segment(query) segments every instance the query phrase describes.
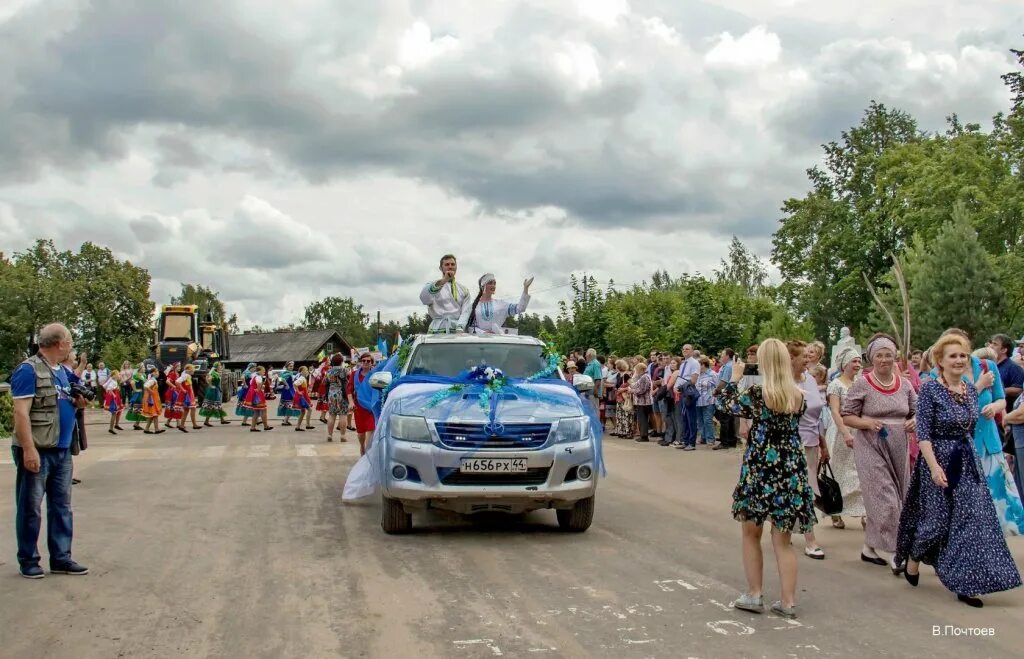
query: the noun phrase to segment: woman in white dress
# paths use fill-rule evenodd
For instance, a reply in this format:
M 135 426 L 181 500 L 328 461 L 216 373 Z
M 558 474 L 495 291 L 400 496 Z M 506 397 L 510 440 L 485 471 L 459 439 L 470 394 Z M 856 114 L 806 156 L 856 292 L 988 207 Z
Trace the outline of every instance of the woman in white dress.
M 480 334 L 492 333 L 497 334 L 505 334 L 504 323 L 508 317 L 520 314 L 525 312 L 530 301 L 529 288 L 533 281 L 533 277 L 526 279 L 523 285 L 523 291 L 518 303 L 494 298 L 496 287 L 496 281 L 493 274 L 487 273 L 479 279 L 479 292 L 460 323 L 468 332 Z
M 862 493 L 853 452 L 854 432 L 843 423 L 841 412 L 847 392 L 862 368 L 862 360 L 856 349 L 846 348 L 837 356 L 836 365 L 839 374 L 828 386 L 826 393 L 828 405 L 831 412 L 826 428 L 826 441 L 831 457 L 831 466 L 843 497 L 843 514 L 854 517 L 860 517 L 863 526 L 865 513 Z M 846 527 L 841 515 L 832 515 L 833 526 L 840 529 Z

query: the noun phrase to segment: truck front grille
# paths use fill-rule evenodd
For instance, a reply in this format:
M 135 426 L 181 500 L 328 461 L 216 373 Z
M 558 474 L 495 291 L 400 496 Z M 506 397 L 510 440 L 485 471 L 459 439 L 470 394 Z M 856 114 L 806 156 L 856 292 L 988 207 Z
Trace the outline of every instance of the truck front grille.
M 485 424 L 477 423 L 452 423 L 438 422 L 436 428 L 441 443 L 446 447 L 458 450 L 491 449 L 538 449 L 546 443 L 551 427 L 551 423 L 522 423 L 500 424 L 493 428 L 487 428 Z

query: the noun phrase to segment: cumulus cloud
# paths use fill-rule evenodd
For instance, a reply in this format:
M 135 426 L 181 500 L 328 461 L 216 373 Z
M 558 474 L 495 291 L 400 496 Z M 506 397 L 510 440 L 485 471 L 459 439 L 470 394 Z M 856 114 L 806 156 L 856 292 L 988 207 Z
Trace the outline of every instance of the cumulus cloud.
M 342 293 L 401 314 L 416 309 L 415 288 L 435 272 L 437 254 L 456 251 L 470 281 L 481 271 L 496 271 L 502 281 L 516 281 L 532 270 L 541 286 L 562 285 L 573 269 L 630 282 L 647 276 L 658 262 L 670 271 L 711 270 L 733 232 L 765 254 L 781 200 L 806 188 L 804 169 L 820 158 L 819 145 L 854 123 L 872 98 L 914 113 L 924 129 L 941 129 L 946 113 L 982 123 L 1008 102 L 998 75 L 1013 67 L 1007 53 L 1021 9 L 993 0 L 933 13 L 924 0 L 866 0 L 862 5 L 736 0 L 713 4 L 662 0 L 480 3 L 335 0 L 142 3 L 126 0 L 62 0 L 8 4 L 0 14 L 0 212 L 0 248 L 10 252 L 36 237 L 52 237 L 67 244 L 96 239 L 152 269 L 156 296 L 165 296 L 181 281 L 201 281 L 219 289 L 256 323 L 295 321 L 305 299 Z M 533 308 L 552 313 L 557 298 L 548 295 Z

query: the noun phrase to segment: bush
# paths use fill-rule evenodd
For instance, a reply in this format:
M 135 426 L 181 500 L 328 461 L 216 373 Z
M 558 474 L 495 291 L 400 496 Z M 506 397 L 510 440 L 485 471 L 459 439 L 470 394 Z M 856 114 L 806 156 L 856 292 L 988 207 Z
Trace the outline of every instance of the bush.
M 7 438 L 12 435 L 13 427 L 13 400 L 9 391 L 4 391 L 0 393 L 0 439 Z

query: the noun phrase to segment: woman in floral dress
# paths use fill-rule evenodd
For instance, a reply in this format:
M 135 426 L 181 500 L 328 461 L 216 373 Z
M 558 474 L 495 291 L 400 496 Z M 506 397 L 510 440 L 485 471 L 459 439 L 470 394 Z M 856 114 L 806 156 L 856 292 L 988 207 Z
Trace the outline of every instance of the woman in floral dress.
M 719 403 L 724 412 L 752 420 L 738 484 L 734 490 L 732 511 L 735 519 L 743 523 L 743 557 L 748 589 L 734 604 L 735 608 L 761 613 L 764 609 L 762 592 L 763 560 L 760 543 L 764 523 L 771 522 L 771 536 L 781 583 L 781 599 L 772 605 L 771 611 L 786 618 L 794 618 L 797 565 L 791 542 L 791 534 L 811 532 L 817 520 L 813 505 L 814 494 L 807 478 L 808 469 L 802 441 L 799 432 L 799 422 L 805 407 L 803 395 L 793 379 L 791 363 L 787 346 L 777 339 L 767 339 L 758 348 L 757 357 L 763 382 L 740 393 L 736 386 L 743 377 L 744 363 L 734 363 L 732 381 L 726 385 Z
M 917 460 L 900 521 L 896 561 L 906 561 L 905 579 L 913 586 L 918 586 L 920 562 L 933 565 L 942 584 L 968 606 L 981 607 L 980 595 L 1012 589 L 1021 585 L 1020 574 L 1008 549 L 982 467 L 973 447 L 974 427 L 979 417 L 976 387 L 964 376 L 970 365 L 969 344 L 956 334 L 943 336 L 932 349 L 933 360 L 939 370 L 939 377 L 923 385 L 917 407 L 918 419 L 917 430 L 922 459 Z
M 325 379 L 327 387 L 326 396 L 328 408 L 327 441 L 332 442 L 335 425 L 340 417 L 342 421 L 340 425 L 340 442 L 346 442 L 346 427 L 345 418 L 349 412 L 349 406 L 346 393 L 348 374 L 344 366 L 344 361 L 341 353 L 335 353 L 330 360 L 330 367 L 326 372 Z

